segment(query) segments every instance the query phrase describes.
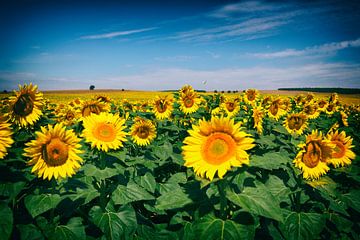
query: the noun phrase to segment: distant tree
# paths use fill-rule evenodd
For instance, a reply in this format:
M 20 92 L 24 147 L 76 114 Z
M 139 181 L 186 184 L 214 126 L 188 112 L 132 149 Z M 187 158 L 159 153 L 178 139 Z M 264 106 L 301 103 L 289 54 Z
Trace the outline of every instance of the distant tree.
M 236 93 L 238 91 L 234 90 L 233 89 L 233 93 Z
M 222 90 L 221 93 L 224 93 L 224 90 Z
M 219 91 L 215 90 L 214 89 L 214 93 L 217 93 Z
M 228 90 L 227 93 L 231 93 L 231 90 Z
M 94 85 L 90 85 L 89 89 L 92 90 L 96 89 L 95 88 L 95 86 Z
M 125 89 L 121 89 L 121 91 L 125 91 Z
M 3 90 L 3 93 L 7 93 L 8 91 L 7 90 Z

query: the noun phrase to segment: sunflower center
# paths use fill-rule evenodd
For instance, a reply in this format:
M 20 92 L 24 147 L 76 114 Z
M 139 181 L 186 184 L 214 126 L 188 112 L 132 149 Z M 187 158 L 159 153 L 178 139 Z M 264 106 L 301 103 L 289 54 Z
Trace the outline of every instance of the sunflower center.
M 305 113 L 311 115 L 313 115 L 316 111 L 316 109 L 314 107 L 310 106 L 306 106 L 304 110 Z
M 49 143 L 43 146 L 42 151 L 42 155 L 44 160 L 48 165 L 53 166 L 57 166 L 62 165 L 67 161 L 68 157 L 68 145 L 62 141 L 58 138 L 52 138 Z
M 167 107 L 167 102 L 165 101 L 159 100 L 161 101 L 157 101 L 156 104 L 157 111 L 160 113 L 164 113 L 166 111 Z
M 339 141 L 333 141 L 331 142 L 336 144 L 336 146 L 332 153 L 332 157 L 335 158 L 340 158 L 344 156 L 346 152 L 346 151 L 345 147 L 343 143 Z
M 30 94 L 22 94 L 18 99 L 14 105 L 14 112 L 18 115 L 22 116 L 26 116 L 30 114 L 32 111 L 34 107 L 34 103 L 32 98 Z
M 145 139 L 149 136 L 150 132 L 148 127 L 146 126 L 140 126 L 137 131 L 136 135 L 140 138 L 143 139 Z
M 249 92 L 247 93 L 247 97 L 249 101 L 253 101 L 255 98 L 255 93 L 251 91 L 252 92 Z
M 271 114 L 275 116 L 278 112 L 279 108 L 278 104 L 273 104 L 275 103 L 271 104 L 270 109 L 269 107 L 269 111 L 271 112 Z
M 227 102 L 226 105 L 227 110 L 230 112 L 234 111 L 235 107 L 235 104 L 232 102 Z
M 320 102 L 319 103 L 319 107 L 322 108 L 325 106 L 326 102 L 322 101 Z
M 85 117 L 89 116 L 92 112 L 93 113 L 98 115 L 101 111 L 101 108 L 97 105 L 93 104 L 87 106 L 82 109 L 82 116 Z
M 304 120 L 300 117 L 294 116 L 289 119 L 288 125 L 291 130 L 294 129 L 299 130 L 304 123 Z
M 236 143 L 233 138 L 229 135 L 225 133 L 214 133 L 208 137 L 202 148 L 202 153 L 205 160 L 207 162 L 210 164 L 217 165 L 221 164 L 227 161 L 233 156 L 235 155 L 236 151 Z
M 71 120 L 75 118 L 75 114 L 73 112 L 69 111 L 68 111 L 66 115 L 66 120 Z
M 319 144 L 315 142 L 311 142 L 306 145 L 306 151 L 303 156 L 302 159 L 302 160 L 307 167 L 312 168 L 316 167 L 318 164 L 320 162 L 322 153 L 321 148 Z
M 114 125 L 107 123 L 98 123 L 98 125 L 94 128 L 93 132 L 94 138 L 95 136 L 98 140 L 106 142 L 112 142 L 116 137 L 116 132 L 114 126 Z
M 327 108 L 328 113 L 329 112 L 332 112 L 334 110 L 334 106 L 331 104 L 329 104 Z
M 194 99 L 190 97 L 185 97 L 184 101 L 183 101 L 186 108 L 191 108 L 194 104 Z

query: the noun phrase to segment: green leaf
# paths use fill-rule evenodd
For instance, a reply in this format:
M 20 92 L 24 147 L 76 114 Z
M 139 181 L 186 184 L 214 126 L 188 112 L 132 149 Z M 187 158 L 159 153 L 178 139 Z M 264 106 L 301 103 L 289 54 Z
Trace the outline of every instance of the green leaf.
M 0 235 L 2 239 L 10 239 L 11 233 L 12 233 L 13 223 L 13 215 L 12 211 L 8 206 L 7 204 L 3 203 L 1 203 L 0 206 Z
M 184 207 L 184 206 L 193 202 L 186 193 L 184 193 L 182 189 L 179 186 L 176 190 L 172 191 L 166 192 L 158 198 L 157 199 L 155 207 L 160 210 L 164 210 L 180 208 Z
M 271 134 L 269 135 L 264 135 L 260 136 L 260 138 L 256 140 L 256 143 L 264 147 L 264 148 L 268 148 L 272 149 L 278 147 L 278 144 L 275 143 L 275 137 L 276 139 L 275 135 Z
M 283 181 L 284 180 L 282 180 L 276 176 L 272 175 L 270 175 L 269 178 L 265 184 L 265 185 L 269 192 L 281 202 L 288 202 L 290 201 L 289 196 L 290 192 L 291 194 L 291 190 L 287 187 L 285 185 Z
M 300 212 L 302 213 L 292 212 L 285 219 L 284 223 L 279 226 L 286 239 L 291 240 L 300 240 L 317 239 L 325 224 L 325 219 L 323 215 L 315 213 L 308 213 Z
M 250 166 L 253 167 L 257 167 L 266 169 L 270 170 L 277 169 L 281 168 L 282 164 L 285 164 L 291 161 L 289 157 L 289 154 L 285 152 L 268 152 L 261 156 L 257 155 L 252 155 L 250 158 Z
M 163 161 L 167 159 L 171 156 L 173 152 L 173 148 L 171 144 L 167 140 L 163 145 L 159 146 L 154 146 L 153 148 L 153 152 L 156 157 Z
M 127 186 L 119 185 L 118 186 L 116 190 L 112 193 L 112 200 L 113 200 L 115 204 L 125 204 L 131 202 L 143 200 L 150 200 L 154 199 L 154 196 L 153 196 L 142 187 L 133 182 L 129 182 Z
M 353 190 L 346 194 L 344 194 L 343 193 L 342 198 L 347 204 L 358 212 L 360 213 L 360 190 Z
M 35 240 L 44 239 L 44 237 L 41 232 L 35 225 L 31 224 L 24 225 L 20 224 L 16 226 L 19 230 L 20 234 L 20 238 L 23 240 Z
M 73 201 L 75 201 L 79 199 L 83 199 L 84 200 L 83 204 L 87 204 L 97 197 L 101 195 L 100 194 L 97 190 L 93 188 L 87 189 L 77 188 L 76 192 L 75 194 L 71 194 L 69 198 Z
M 168 180 L 167 183 L 180 183 L 185 184 L 187 181 L 186 173 L 182 172 L 181 172 L 173 174 Z
M 233 192 L 227 191 L 226 195 L 229 200 L 235 204 L 241 207 L 248 212 L 280 221 L 283 221 L 283 218 L 281 210 L 278 199 L 273 196 L 265 187 L 258 186 L 257 188 L 246 187 L 241 194 L 237 194 Z
M 61 200 L 61 199 L 60 195 L 56 194 L 42 194 L 40 195 L 30 195 L 26 197 L 25 198 L 25 205 L 27 209 L 33 218 L 51 209 L 56 207 Z
M 243 239 L 245 240 L 249 239 L 253 239 L 255 231 L 253 225 L 245 225 L 239 224 L 231 220 L 223 220 L 215 217 L 211 215 L 207 215 L 193 223 L 193 228 L 195 233 L 196 239 L 203 240 L 214 240 L 233 239 L 239 240 Z
M 348 233 L 350 232 L 353 225 L 353 223 L 347 219 L 343 217 L 338 214 L 334 213 L 328 213 L 327 216 L 328 220 L 332 222 L 340 232 L 344 232 Z
M 25 182 L 17 182 L 15 183 L 1 183 L 0 186 L 0 195 L 3 196 L 9 197 L 10 200 L 14 199 L 21 191 L 26 184 Z
M 108 155 L 116 158 L 122 161 L 123 162 L 125 162 L 127 151 L 125 147 L 122 151 L 117 151 L 105 153 Z
M 147 190 L 152 193 L 154 193 L 156 188 L 156 182 L 154 176 L 149 172 L 148 172 L 143 176 L 139 177 L 137 181 L 136 182 L 141 186 Z
M 137 223 L 136 216 L 134 209 L 128 205 L 125 205 L 116 212 L 109 211 L 108 208 L 104 213 L 99 206 L 95 206 L 90 210 L 89 214 L 94 224 L 100 228 L 105 235 L 107 239 L 130 239 L 134 233 L 137 227 Z
M 82 219 L 80 217 L 77 217 L 70 219 L 67 225 L 59 225 L 55 227 L 54 232 L 50 235 L 50 239 L 57 240 L 67 239 L 72 240 L 77 240 L 86 239 L 85 230 L 85 229 L 82 223 Z
M 94 177 L 98 180 L 102 180 L 108 178 L 110 178 L 118 174 L 118 172 L 116 169 L 112 168 L 106 168 L 102 170 L 93 165 L 87 164 L 82 167 L 83 172 L 84 171 L 85 176 L 90 176 Z

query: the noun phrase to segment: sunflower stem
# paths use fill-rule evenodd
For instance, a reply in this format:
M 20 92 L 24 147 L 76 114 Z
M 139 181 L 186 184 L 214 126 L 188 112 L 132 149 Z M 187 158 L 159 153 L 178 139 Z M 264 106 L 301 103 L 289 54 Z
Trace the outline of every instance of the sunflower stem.
M 52 185 L 51 189 L 51 193 L 53 196 L 56 192 L 56 187 L 57 183 L 55 179 L 52 179 L 51 184 Z M 55 210 L 55 208 L 52 208 L 50 214 L 50 218 L 51 222 L 54 222 Z
M 227 199 L 225 193 L 226 184 L 226 180 L 224 179 L 217 181 L 217 185 L 220 197 L 220 218 L 224 219 L 224 221 L 227 217 L 226 209 L 227 205 Z
M 101 151 L 99 151 L 99 157 L 100 167 L 101 169 L 105 169 L 106 167 L 106 165 L 105 152 Z

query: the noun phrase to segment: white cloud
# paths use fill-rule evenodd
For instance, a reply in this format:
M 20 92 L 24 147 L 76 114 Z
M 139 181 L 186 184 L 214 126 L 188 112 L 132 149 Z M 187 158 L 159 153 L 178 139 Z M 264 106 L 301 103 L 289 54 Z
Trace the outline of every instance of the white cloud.
M 254 57 L 268 59 L 278 58 L 295 57 L 303 56 L 318 55 L 323 55 L 333 53 L 343 49 L 355 47 L 360 47 L 360 38 L 354 40 L 329 43 L 317 46 L 309 47 L 306 48 L 301 50 L 292 49 L 288 49 L 276 52 L 266 53 L 250 53 L 249 55 Z
M 120 36 L 124 36 L 133 34 L 138 33 L 149 31 L 156 29 L 157 28 L 153 27 L 151 28 L 146 28 L 138 29 L 123 31 L 118 31 L 106 33 L 93 35 L 87 35 L 79 38 L 84 40 L 87 39 L 108 39 Z

